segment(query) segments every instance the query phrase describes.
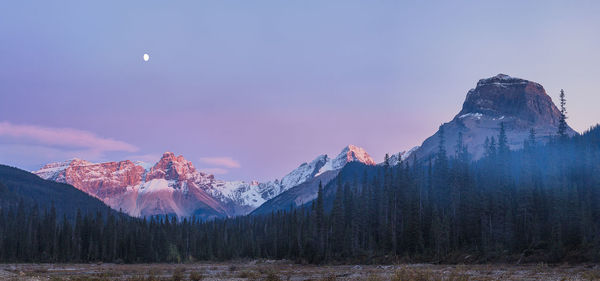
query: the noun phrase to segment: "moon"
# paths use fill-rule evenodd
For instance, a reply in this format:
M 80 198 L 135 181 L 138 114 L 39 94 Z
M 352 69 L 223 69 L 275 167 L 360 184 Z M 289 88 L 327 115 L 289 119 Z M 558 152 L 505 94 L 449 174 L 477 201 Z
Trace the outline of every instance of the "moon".
M 149 60 L 149 56 L 146 52 L 143 56 L 143 60 L 145 61 L 148 61 Z

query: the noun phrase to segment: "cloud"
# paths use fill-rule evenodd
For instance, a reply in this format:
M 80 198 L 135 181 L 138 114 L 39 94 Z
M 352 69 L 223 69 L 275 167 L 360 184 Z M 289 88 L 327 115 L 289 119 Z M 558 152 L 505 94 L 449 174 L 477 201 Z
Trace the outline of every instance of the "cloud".
M 230 157 L 204 157 L 199 160 L 203 163 L 212 165 L 217 166 L 229 168 L 240 168 L 241 166 L 239 162 L 235 160 Z
M 221 168 L 202 168 L 204 169 L 200 169 L 200 171 L 206 173 L 216 175 L 227 174 L 228 172 L 228 170 Z
M 102 155 L 97 152 L 88 149 L 80 150 L 68 150 L 40 145 L 30 144 L 24 144 L 2 143 L 0 146 L 0 158 L 2 164 L 8 164 L 13 166 L 31 170 L 37 170 L 47 163 L 75 158 L 79 158 L 89 160 L 97 160 L 102 159 Z
M 98 136 L 93 133 L 86 131 L 68 128 L 56 128 L 31 125 L 16 125 L 5 121 L 0 123 L 0 136 L 29 140 L 43 145 L 52 146 L 58 146 L 72 148 L 81 148 L 90 150 L 99 153 L 111 151 L 119 151 L 134 152 L 138 150 L 137 147 L 126 142 Z

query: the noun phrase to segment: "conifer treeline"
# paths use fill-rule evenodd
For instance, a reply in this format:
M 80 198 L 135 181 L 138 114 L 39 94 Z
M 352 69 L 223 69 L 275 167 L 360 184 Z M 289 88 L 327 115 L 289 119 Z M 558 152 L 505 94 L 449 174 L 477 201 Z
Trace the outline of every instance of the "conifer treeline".
M 510 151 L 503 125 L 498 135 L 486 142 L 485 157 L 473 162 L 460 136 L 454 151 L 446 151 L 442 130 L 438 154 L 430 160 L 420 163 L 409 160 L 394 166 L 386 164 L 379 168 L 375 176 L 365 176 L 343 181 L 341 176 L 326 188 L 320 187 L 317 199 L 308 207 L 259 216 L 249 216 L 203 222 L 195 219 L 178 221 L 173 218 L 134 219 L 123 215 L 78 214 L 75 220 L 59 219 L 53 209 L 41 212 L 22 203 L 0 209 L 0 262 L 87 262 L 91 261 L 156 262 L 174 262 L 247 258 L 289 259 L 314 263 L 327 262 L 366 262 L 403 260 L 436 262 L 451 261 L 463 262 L 476 261 L 596 261 L 600 260 L 600 127 L 596 127 L 581 136 L 557 138 L 543 145 L 536 138 L 533 129 L 522 150 Z

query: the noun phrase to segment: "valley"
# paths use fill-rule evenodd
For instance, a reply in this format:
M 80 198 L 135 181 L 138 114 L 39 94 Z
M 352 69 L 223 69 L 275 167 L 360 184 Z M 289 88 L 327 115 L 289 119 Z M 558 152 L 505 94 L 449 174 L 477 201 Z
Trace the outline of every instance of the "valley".
M 600 73 L 600 1 L 177 1 L 33 1 L 3 1 L 0 17 L 0 281 L 440 281 L 499 280 L 600 281 L 600 115 L 596 81 Z

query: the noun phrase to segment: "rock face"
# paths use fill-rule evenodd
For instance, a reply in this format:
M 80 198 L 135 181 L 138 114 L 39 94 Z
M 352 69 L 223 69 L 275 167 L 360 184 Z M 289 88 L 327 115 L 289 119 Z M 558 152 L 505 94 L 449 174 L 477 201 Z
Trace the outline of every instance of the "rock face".
M 521 124 L 527 126 L 549 126 L 558 127 L 560 112 L 540 84 L 522 79 L 511 77 L 500 73 L 499 75 L 486 79 L 479 80 L 475 89 L 471 89 L 468 93 L 462 109 L 458 116 L 463 116 L 470 113 L 478 113 L 487 116 L 492 116 L 496 117 L 507 116 L 514 117 Z
M 168 151 L 153 167 L 148 170 L 144 169 L 142 165 L 134 163 L 128 160 L 118 162 L 94 163 L 83 160 L 75 159 L 60 163 L 50 163 L 34 173 L 43 178 L 69 184 L 101 200 L 113 209 L 120 210 L 130 215 L 140 217 L 160 215 L 196 216 L 207 219 L 227 216 L 228 212 L 221 202 L 217 201 L 205 191 L 206 186 L 214 182 L 213 176 L 197 172 L 192 164 L 181 156 L 177 156 Z
M 444 132 L 446 149 L 450 155 L 454 153 L 459 133 L 462 133 L 464 142 L 475 159 L 479 158 L 483 155 L 485 138 L 498 137 L 500 125 L 504 124 L 511 149 L 516 149 L 522 146 L 524 141 L 528 137 L 530 129 L 534 130 L 539 141 L 547 141 L 549 137 L 557 134 L 560 112 L 540 84 L 531 81 L 500 74 L 493 77 L 479 80 L 476 88 L 469 90 L 461 111 L 449 122 L 442 125 Z M 424 141 L 420 148 L 415 151 L 417 158 L 423 160 L 428 158 L 437 151 L 440 137 L 439 131 Z M 572 135 L 577 133 L 569 127 L 568 134 Z
M 336 170 L 341 168 L 350 162 L 359 162 L 363 163 L 367 165 L 375 165 L 375 163 L 370 156 L 363 148 L 352 145 L 349 145 L 342 150 L 342 151 L 336 158 L 331 161 L 331 170 Z

